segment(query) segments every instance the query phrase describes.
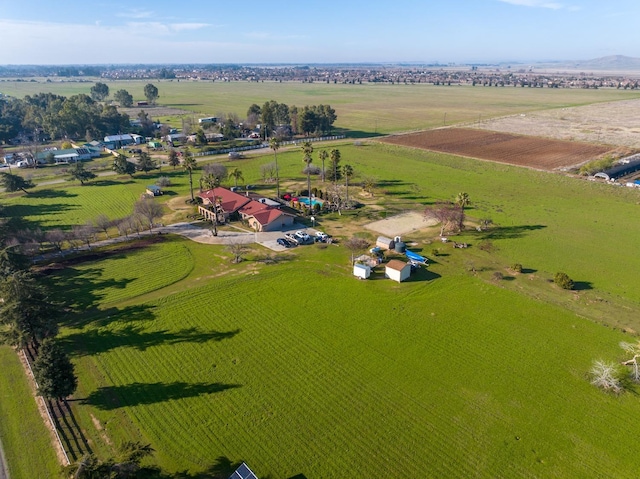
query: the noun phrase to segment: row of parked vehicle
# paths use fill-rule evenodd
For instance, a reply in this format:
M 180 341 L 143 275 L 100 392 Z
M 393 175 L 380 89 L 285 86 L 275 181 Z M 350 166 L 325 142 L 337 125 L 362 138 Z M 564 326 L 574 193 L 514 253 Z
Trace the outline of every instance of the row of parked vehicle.
M 312 244 L 318 242 L 329 242 L 329 236 L 322 232 L 316 232 L 315 235 L 311 236 L 307 233 L 303 231 L 299 230 L 294 233 L 289 233 L 285 234 L 283 238 L 278 238 L 277 241 L 278 244 L 286 248 L 290 248 L 295 246 L 307 244 Z

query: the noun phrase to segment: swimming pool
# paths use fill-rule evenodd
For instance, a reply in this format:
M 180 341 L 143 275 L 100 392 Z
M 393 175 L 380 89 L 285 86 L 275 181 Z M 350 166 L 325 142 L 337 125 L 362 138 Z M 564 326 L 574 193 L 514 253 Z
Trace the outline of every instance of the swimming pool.
M 299 202 L 307 206 L 309 206 L 309 198 L 305 197 L 302 197 L 298 198 L 298 202 Z M 322 206 L 324 201 L 313 198 L 311 200 L 311 205 L 313 206 L 317 205 Z

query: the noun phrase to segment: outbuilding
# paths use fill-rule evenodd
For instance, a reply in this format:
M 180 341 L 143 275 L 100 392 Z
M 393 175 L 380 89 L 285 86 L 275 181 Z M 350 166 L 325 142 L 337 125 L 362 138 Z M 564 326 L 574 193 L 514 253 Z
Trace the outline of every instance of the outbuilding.
M 379 236 L 376 242 L 376 246 L 382 249 L 387 250 L 393 250 L 395 246 L 395 244 L 394 240 L 383 236 Z
M 367 279 L 370 277 L 371 271 L 371 267 L 367 265 L 359 263 L 355 263 L 353 269 L 353 274 L 360 279 Z
M 146 188 L 146 193 L 151 196 L 161 196 L 163 193 L 160 187 L 156 185 L 148 185 Z
M 388 262 L 385 267 L 385 277 L 393 280 L 398 282 L 402 282 L 410 277 L 411 269 L 410 264 L 399 260 L 394 259 Z

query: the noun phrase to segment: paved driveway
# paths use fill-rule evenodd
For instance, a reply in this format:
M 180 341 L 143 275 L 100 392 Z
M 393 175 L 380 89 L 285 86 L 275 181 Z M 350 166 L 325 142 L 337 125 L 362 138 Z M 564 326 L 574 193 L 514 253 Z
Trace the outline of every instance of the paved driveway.
M 287 249 L 277 243 L 277 239 L 283 237 L 285 232 L 281 231 L 271 232 L 254 232 L 235 227 L 234 230 L 218 230 L 218 235 L 215 237 L 209 229 L 190 223 L 178 223 L 158 228 L 154 231 L 159 231 L 166 233 L 178 234 L 194 241 L 205 244 L 247 244 L 256 243 L 261 245 L 274 251 L 284 251 Z M 315 234 L 316 230 L 300 224 L 295 224 L 287 231 L 304 231 L 311 235 Z

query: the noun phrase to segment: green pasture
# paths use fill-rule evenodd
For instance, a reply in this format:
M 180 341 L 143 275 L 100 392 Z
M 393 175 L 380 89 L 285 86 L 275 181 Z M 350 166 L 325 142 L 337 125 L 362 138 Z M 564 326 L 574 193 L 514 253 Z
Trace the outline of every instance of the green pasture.
M 77 365 L 81 380 L 75 408 L 98 453 L 107 454 L 112 444 L 131 437 L 152 443 L 158 464 L 168 470 L 204 471 L 218 456 L 247 461 L 260 477 L 346 477 L 397 477 L 399 473 L 412 477 L 635 477 L 638 465 L 629 419 L 640 414 L 640 403 L 633 393 L 614 398 L 590 386 L 586 374 L 594 358 L 619 358 L 618 342 L 625 336 L 561 309 L 482 281 L 459 269 L 453 256 L 443 258 L 402 285 L 380 278 L 359 282 L 351 276 L 348 251 L 338 246 L 301 248 L 282 254 L 277 264 L 265 265 L 251 260 L 261 253 L 255 249 L 246 263 L 231 265 L 224 248 L 170 239 L 154 246 L 154 265 L 128 269 L 119 255 L 76 266 L 77 274 L 51 278 L 61 294 L 77 295 L 74 285 L 80 277 L 84 297 L 95 298 L 92 309 L 78 304 L 78 313 L 69 317 L 61 337 Z M 194 270 L 182 281 L 170 276 L 155 284 L 156 291 L 131 286 L 151 272 L 173 269 L 177 244 L 191 251 L 184 261 Z M 119 305 L 104 303 L 101 296 L 126 279 L 127 285 L 118 293 Z M 95 428 L 92 416 L 104 426 L 104 433 Z M 524 275 L 513 283 L 529 281 Z
M 95 220 L 98 215 L 105 214 L 111 219 L 124 218 L 132 213 L 134 204 L 145 191 L 147 185 L 154 184 L 161 175 L 171 177 L 172 185 L 163 189 L 165 195 L 156 201 L 167 201 L 178 195 L 188 195 L 189 187 L 187 174 L 178 169 L 167 168 L 146 174 L 136 174 L 133 178 L 110 176 L 97 178 L 83 185 L 76 181 L 68 181 L 40 186 L 25 193 L 4 194 L 2 200 L 5 215 L 21 220 L 28 224 L 40 226 L 44 229 L 56 228 L 69 229 L 73 226 Z
M 544 278 L 562 270 L 579 283 L 587 296 L 615 303 L 629 301 L 638 305 L 640 294 L 633 286 L 640 259 L 626 252 L 633 250 L 640 226 L 633 220 L 639 199 L 637 191 L 624 188 L 615 188 L 566 176 L 370 142 L 358 147 L 346 142 L 316 145 L 316 151 L 338 147 L 343 155 L 342 164 L 351 163 L 357 175 L 352 179 L 351 194 L 357 196 L 360 190 L 358 183 L 365 174 L 377 178 L 376 196 L 368 203 L 377 203 L 377 209 L 365 208 L 339 217 L 322 219 L 323 228 L 340 235 L 345 222 L 361 224 L 403 211 L 421 211 L 435 201 L 452 199 L 461 191 L 467 192 L 472 200 L 466 214 L 472 219 L 491 217 L 497 226 L 487 233 L 479 234 L 471 230 L 463 238 L 475 245 L 487 240 L 494 242 L 496 252 L 484 256 L 495 264 L 506 267 L 516 262 L 536 271 Z M 146 186 L 161 175 L 169 175 L 174 185 L 168 188 L 165 196 L 156 201 L 164 201 L 188 196 L 188 175 L 180 170 L 165 169 L 142 177 L 100 180 L 84 186 L 68 183 L 37 188 L 27 195 L 21 193 L 1 200 L 7 214 L 25 222 L 49 227 L 65 227 L 90 221 L 102 213 L 112 218 L 121 218 L 131 213 L 133 204 Z M 295 192 L 306 188 L 306 177 L 302 172 L 304 165 L 299 147 L 293 147 L 277 152 L 283 191 Z M 261 154 L 253 153 L 246 159 L 230 161 L 222 156 L 208 159 L 241 169 L 246 183 L 257 185 L 256 192 L 275 194 L 275 185 L 262 183 L 260 167 L 275 160 L 268 151 Z M 625 324 L 618 316 L 598 320 L 640 331 L 640 321 Z M 312 186 L 324 188 L 318 177 L 313 177 Z M 201 172 L 196 170 L 193 177 L 196 190 Z M 417 239 L 422 240 L 435 236 L 434 231 Z
M 345 141 L 315 145 L 314 164 L 319 150 L 337 148 L 356 173 L 349 193 L 359 197 L 358 182 L 370 175 L 378 180 L 374 198 L 361 198 L 368 207 L 319 218 L 319 227 L 340 239 L 365 231 L 363 224 L 398 213 L 418 210 L 463 191 L 470 195 L 469 228 L 453 240 L 469 242 L 470 248 L 461 251 L 435 241 L 437 228 L 406 234 L 413 250 L 432 258 L 432 265 L 401 285 L 377 277 L 370 281 L 357 281 L 351 275 L 348 252 L 341 246 L 303 247 L 277 255 L 274 265 L 258 261 L 267 251 L 256 246 L 241 265 L 230 264 L 230 253 L 220 246 L 202 245 L 167 236 L 143 248 L 112 249 L 48 275 L 48 281 L 75 311 L 65 319 L 61 338 L 76 364 L 81 384 L 72 406 L 96 453 L 106 458 L 122 440 L 142 440 L 155 447 L 157 463 L 167 470 L 204 471 L 218 456 L 247 461 L 260 477 L 350 477 L 636 477 L 638 468 L 633 420 L 640 412 L 637 390 L 614 398 L 590 386 L 587 373 L 594 359 L 623 360 L 620 340 L 634 341 L 620 330 L 640 331 L 640 292 L 634 287 L 640 260 L 633 252 L 640 227 L 634 220 L 640 200 L 638 191 L 611 187 L 566 176 L 365 141 L 361 146 Z M 174 184 L 160 202 L 188 197 L 188 177 L 184 171 L 165 169 L 145 176 L 101 178 L 85 186 L 70 182 L 38 186 L 28 194 L 0 194 L 5 214 L 30 225 L 70 228 L 105 214 L 111 218 L 127 216 L 146 185 L 167 174 Z M 565 106 L 630 92 L 481 89 L 499 95 L 523 94 L 518 112 L 536 107 L 535 95 L 545 95 L 546 106 Z M 273 195 L 275 187 L 262 181 L 261 166 L 274 160 L 273 152 L 250 152 L 245 159 L 208 158 L 242 170 L 245 184 L 257 185 L 256 191 Z M 302 156 L 297 146 L 278 151 L 283 192 L 307 188 Z M 23 464 L 8 450 L 9 461 L 28 478 L 31 468 L 50 471 L 51 459 Z M 560 270 L 576 280 L 578 291 L 561 291 L 548 281 Z M 393 91 L 447 91 L 448 87 L 365 85 L 354 89 L 389 88 Z M 5 421 L 14 411 L 0 400 L 2 440 L 16 433 Z M 352 86 L 291 84 L 291 95 L 301 95 L 304 88 L 349 90 Z M 472 224 L 489 216 L 496 225 L 487 232 L 476 232 Z M 242 88 L 250 85 L 189 83 L 189 87 Z M 566 103 L 549 104 L 553 94 L 576 95 Z M 520 262 L 526 271 L 516 276 L 507 268 Z M 29 401 L 29 391 L 14 387 L 15 396 Z M 496 271 L 506 275 L 500 282 L 490 279 Z M 324 189 L 318 177 L 312 177 L 312 185 Z M 503 106 L 495 97 L 494 114 Z M 454 90 L 474 94 L 472 87 Z M 304 103 L 320 103 L 315 95 Z
M 336 111 L 338 118 L 334 127 L 349 131 L 352 136 L 370 135 L 428 128 L 464 122 L 474 122 L 492 117 L 545 109 L 565 107 L 625 99 L 638 98 L 640 93 L 634 91 L 567 89 L 545 89 L 505 87 L 437 86 L 424 84 L 404 85 L 372 84 L 352 85 L 317 83 L 272 82 L 256 83 L 245 82 L 163 81 L 150 81 L 158 87 L 159 93 L 158 105 L 193 112 L 194 119 L 200 116 L 224 115 L 231 112 L 243 118 L 252 103 L 261 105 L 270 100 L 300 107 L 315 104 L 330 104 Z M 93 82 L 24 82 L 6 81 L 0 83 L 0 91 L 9 95 L 20 97 L 45 91 L 67 96 L 80 93 L 89 94 Z M 112 94 L 123 88 L 129 91 L 136 100 L 144 100 L 143 88 L 150 80 L 130 81 L 101 81 L 108 85 Z M 160 116 L 148 108 L 151 117 Z
M 2 376 L 0 383 L 0 437 L 9 467 L 9 474 L 12 479 L 27 479 L 56 477 L 60 469 L 54 452 L 51 446 L 51 435 L 45 426 L 39 413 L 23 368 L 14 350 L 3 345 L 0 349 L 0 368 Z

